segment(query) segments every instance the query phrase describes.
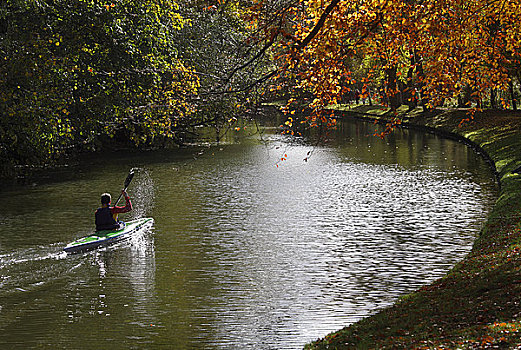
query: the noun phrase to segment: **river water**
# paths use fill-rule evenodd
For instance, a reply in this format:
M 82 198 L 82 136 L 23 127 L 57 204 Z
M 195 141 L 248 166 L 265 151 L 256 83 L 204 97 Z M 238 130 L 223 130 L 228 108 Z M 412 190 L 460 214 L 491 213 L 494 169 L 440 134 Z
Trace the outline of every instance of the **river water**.
M 444 275 L 450 268 L 468 252 L 495 199 L 497 191 L 492 172 L 478 155 L 459 143 L 408 130 L 399 130 L 384 140 L 371 136 L 375 126 L 348 120 L 318 145 L 310 139 L 290 139 L 269 128 L 261 135 L 242 130 L 220 145 L 190 147 L 181 150 L 131 154 L 115 153 L 86 159 L 81 165 L 39 175 L 30 185 L 5 187 L 0 194 L 0 349 L 48 348 L 121 349 L 299 349 L 306 343 L 362 318 L 395 301 L 398 297 Z M 129 192 L 136 210 L 120 218 L 154 217 L 155 226 L 111 247 L 69 257 L 61 249 L 70 241 L 90 233 L 100 193 L 109 191 L 116 196 L 130 167 L 138 168 Z

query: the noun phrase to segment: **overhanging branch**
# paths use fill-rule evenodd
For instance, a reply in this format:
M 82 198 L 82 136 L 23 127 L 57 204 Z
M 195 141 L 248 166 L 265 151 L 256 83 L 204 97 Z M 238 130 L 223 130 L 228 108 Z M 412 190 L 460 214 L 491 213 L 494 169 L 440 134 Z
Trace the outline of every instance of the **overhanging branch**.
M 341 0 L 332 0 L 331 2 L 326 8 L 322 14 L 319 20 L 308 35 L 302 41 L 298 42 L 297 43 L 297 49 L 301 50 L 302 49 L 310 43 L 318 33 L 325 23 L 326 20 L 329 15 L 340 1 Z

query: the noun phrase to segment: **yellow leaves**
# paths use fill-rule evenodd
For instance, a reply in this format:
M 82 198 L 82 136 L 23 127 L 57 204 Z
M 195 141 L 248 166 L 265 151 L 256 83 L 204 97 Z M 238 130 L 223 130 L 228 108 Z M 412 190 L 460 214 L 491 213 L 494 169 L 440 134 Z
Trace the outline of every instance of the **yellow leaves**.
M 112 3 L 109 5 L 110 4 L 105 4 L 104 6 L 106 10 L 107 11 L 111 10 L 110 9 L 115 7 L 115 5 L 116 4 Z
M 404 83 L 412 82 L 418 88 L 420 82 L 423 95 L 431 98 L 434 105 L 449 97 L 457 96 L 459 89 L 471 83 L 481 94 L 472 98 L 481 98 L 486 90 L 494 86 L 504 86 L 509 78 L 507 68 L 515 63 L 504 52 L 521 52 L 521 25 L 513 19 L 519 17 L 521 6 L 515 1 L 508 1 L 500 6 L 492 2 L 489 7 L 478 1 L 461 2 L 456 0 L 417 2 L 407 2 L 395 0 L 370 0 L 362 3 L 341 1 L 325 22 L 321 31 L 303 50 L 285 53 L 277 52 L 277 56 L 294 72 L 298 72 L 295 86 L 314 95 L 310 107 L 316 112 L 340 98 L 342 93 L 362 90 L 361 95 L 366 98 L 370 91 L 367 86 L 371 84 L 371 94 L 384 86 L 386 78 L 385 66 L 398 66 L 397 79 Z M 301 41 L 311 30 L 311 26 L 315 25 L 329 2 L 318 0 L 308 0 L 301 13 L 295 11 L 290 23 L 295 28 L 304 28 L 294 35 Z M 501 30 L 490 35 L 490 25 L 499 20 Z M 361 84 L 347 81 L 353 71 L 361 75 L 358 80 Z M 357 66 L 357 57 L 362 57 L 365 62 Z

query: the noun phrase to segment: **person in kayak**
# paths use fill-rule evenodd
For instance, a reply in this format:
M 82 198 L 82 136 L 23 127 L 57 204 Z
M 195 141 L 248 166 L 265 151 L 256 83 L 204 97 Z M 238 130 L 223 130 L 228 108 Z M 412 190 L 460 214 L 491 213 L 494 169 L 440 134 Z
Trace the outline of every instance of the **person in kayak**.
M 125 198 L 126 203 L 124 207 L 118 206 L 110 206 L 111 200 L 111 195 L 107 193 L 103 193 L 101 196 L 101 207 L 97 209 L 95 213 L 95 217 L 96 231 L 107 230 L 112 230 L 117 228 L 121 225 L 117 220 L 118 214 L 128 212 L 132 210 L 132 205 L 129 197 L 125 190 L 122 190 L 122 194 Z

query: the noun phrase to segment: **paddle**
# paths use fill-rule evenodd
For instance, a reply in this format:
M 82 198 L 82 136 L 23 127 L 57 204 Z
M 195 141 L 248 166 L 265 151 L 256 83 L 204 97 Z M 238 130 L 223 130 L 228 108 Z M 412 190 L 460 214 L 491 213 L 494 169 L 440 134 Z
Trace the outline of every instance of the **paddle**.
M 133 169 L 131 169 L 126 179 L 125 178 L 124 187 L 125 192 L 128 187 L 134 176 L 134 172 Z M 119 202 L 123 195 L 123 193 L 121 193 L 118 198 L 114 205 L 115 206 L 117 206 L 118 202 Z

